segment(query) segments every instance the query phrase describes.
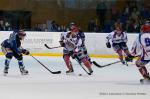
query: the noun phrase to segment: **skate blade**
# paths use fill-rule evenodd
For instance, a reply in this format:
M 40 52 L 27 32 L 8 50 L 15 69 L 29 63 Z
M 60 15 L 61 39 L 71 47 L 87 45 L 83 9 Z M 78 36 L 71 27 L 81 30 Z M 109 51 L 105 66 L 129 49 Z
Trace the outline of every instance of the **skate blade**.
M 140 82 L 142 84 L 150 84 L 150 80 L 145 79 L 141 79 Z
M 66 75 L 75 75 L 75 73 L 73 72 L 69 72 L 71 73 L 66 73 Z
M 21 73 L 21 75 L 28 75 L 28 73 Z
M 7 73 L 2 74 L 5 76 L 6 76 L 9 74 Z

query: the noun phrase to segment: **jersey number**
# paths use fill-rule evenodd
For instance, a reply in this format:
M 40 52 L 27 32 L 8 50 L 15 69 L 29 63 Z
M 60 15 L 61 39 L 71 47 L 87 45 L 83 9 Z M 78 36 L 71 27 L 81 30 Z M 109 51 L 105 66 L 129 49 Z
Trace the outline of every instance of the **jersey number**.
M 150 46 L 150 38 L 145 38 L 145 42 L 146 46 Z

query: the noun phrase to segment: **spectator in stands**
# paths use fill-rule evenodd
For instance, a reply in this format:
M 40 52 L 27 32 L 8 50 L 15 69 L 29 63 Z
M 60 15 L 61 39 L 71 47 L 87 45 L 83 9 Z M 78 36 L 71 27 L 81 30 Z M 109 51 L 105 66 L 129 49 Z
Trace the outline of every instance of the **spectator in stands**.
M 51 22 L 52 27 L 51 25 L 51 30 L 54 32 L 58 32 L 58 26 L 54 20 Z
M 90 32 L 94 32 L 95 30 L 96 24 L 94 19 L 90 19 L 92 20 L 89 20 L 88 25 L 88 31 Z
M 105 17 L 107 11 L 107 7 L 105 3 L 105 1 L 101 0 L 102 1 L 98 3 L 96 9 L 96 13 L 99 19 L 100 25 L 103 29 L 104 26 L 105 20 L 106 15 Z
M 47 23 L 47 28 L 49 32 L 58 32 L 59 30 L 58 31 L 58 26 L 54 20 L 48 20 Z
M 150 18 L 150 9 L 147 8 L 149 7 L 143 7 L 140 12 L 141 17 L 142 19 L 146 19 Z
M 140 33 L 138 32 L 140 32 L 140 28 L 142 23 L 140 18 L 137 18 L 135 21 L 134 25 L 135 31 L 136 32 Z
M 134 20 L 130 18 L 127 22 L 126 29 L 128 33 L 136 32 L 135 31 L 134 23 L 135 21 Z
M 117 21 L 118 17 L 119 19 L 119 14 L 117 6 L 114 4 L 113 6 L 112 4 L 110 11 L 111 9 L 110 15 L 111 13 L 110 17 L 111 15 L 111 20 L 113 21 Z
M 110 20 L 106 20 L 104 27 L 103 32 L 108 33 L 110 33 L 112 30 L 112 25 Z
M 137 20 L 140 14 L 140 13 L 137 8 L 134 8 L 132 14 L 131 12 L 131 17 L 132 19 Z
M 129 9 L 129 5 L 127 4 L 123 10 L 124 10 L 123 13 L 125 15 L 129 15 L 130 14 Z
M 0 20 L 0 31 L 4 31 L 4 27 L 5 29 L 4 25 L 4 21 L 2 20 Z
M 9 22 L 5 22 L 5 31 L 9 31 L 12 30 Z

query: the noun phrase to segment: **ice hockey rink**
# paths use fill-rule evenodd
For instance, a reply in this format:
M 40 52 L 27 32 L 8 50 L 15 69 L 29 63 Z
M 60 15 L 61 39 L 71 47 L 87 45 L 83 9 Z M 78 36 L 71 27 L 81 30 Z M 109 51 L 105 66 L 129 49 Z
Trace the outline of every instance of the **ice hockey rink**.
M 20 74 L 17 62 L 15 59 L 12 59 L 10 66 L 9 73 L 7 76 L 3 76 L 3 70 L 5 57 L 4 56 L 0 56 L 0 72 L 1 70 L 0 77 L 0 99 L 149 99 L 150 95 L 150 87 L 149 83 L 144 85 L 140 84 L 139 79 L 142 78 L 134 64 L 135 63 L 129 63 L 129 66 L 121 65 L 123 64 L 119 63 L 102 68 L 98 68 L 93 65 L 94 74 L 90 76 L 85 73 L 78 63 L 74 60 L 72 60 L 72 63 L 74 67 L 75 73 L 71 75 L 66 75 L 65 72 L 67 69 L 62 58 L 63 57 L 52 57 L 34 56 L 53 71 L 57 71 L 59 70 L 63 72 L 60 74 L 52 74 L 44 68 L 36 61 L 30 56 L 24 56 L 24 63 L 26 67 L 26 68 L 29 72 L 29 75 L 23 76 Z M 102 65 L 117 61 L 117 59 L 105 58 L 106 59 L 100 58 L 92 58 L 92 60 L 94 60 L 100 64 Z M 82 73 L 82 76 L 77 75 Z M 150 71 L 150 69 L 148 66 L 148 70 Z

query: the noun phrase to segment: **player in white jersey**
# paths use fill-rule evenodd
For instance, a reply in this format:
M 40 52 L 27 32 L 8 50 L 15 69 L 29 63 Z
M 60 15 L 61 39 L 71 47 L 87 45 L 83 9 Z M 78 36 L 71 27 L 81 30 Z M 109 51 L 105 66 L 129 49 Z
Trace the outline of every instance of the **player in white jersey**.
M 85 35 L 83 31 L 79 28 L 78 33 L 77 35 L 81 38 L 82 42 L 82 48 L 84 49 L 84 53 L 92 65 L 92 62 L 87 50 L 85 43 Z M 76 26 L 77 27 L 76 23 L 72 22 L 71 22 L 69 26 L 70 31 L 72 27 Z
M 78 31 L 78 28 L 74 26 L 75 27 L 70 30 L 72 31 L 62 33 L 60 38 L 60 42 L 59 40 L 61 46 L 64 47 L 63 52 L 63 57 L 65 62 L 68 69 L 69 70 L 65 72 L 68 73 L 74 72 L 73 67 L 70 60 L 70 55 L 72 58 L 76 58 L 79 62 L 83 62 L 84 64 L 88 69 L 91 74 L 93 71 L 91 67 L 91 65 L 89 61 L 87 59 L 84 53 L 84 51 L 81 45 L 82 45 L 82 41 L 80 37 L 80 36 L 77 35 Z
M 140 72 L 144 79 L 148 79 L 150 82 L 150 77 L 148 72 L 145 66 L 147 64 L 150 62 L 150 24 L 144 24 L 141 28 L 141 32 L 138 36 L 136 40 L 135 40 L 133 45 L 132 47 L 131 54 L 134 56 L 138 57 L 137 61 L 136 59 L 136 66 L 138 67 L 139 71 Z
M 123 56 L 123 51 L 126 55 L 127 56 L 131 56 L 128 49 L 127 44 L 126 46 L 127 40 L 127 36 L 126 32 L 123 32 L 121 28 L 122 27 L 117 26 L 115 30 L 113 31 L 106 37 L 107 41 L 106 46 L 109 48 L 111 48 L 111 45 L 109 41 L 111 38 L 112 44 L 112 48 L 113 46 L 114 51 L 116 51 L 116 52 L 119 56 L 119 58 L 124 65 L 125 63 Z M 130 61 L 132 61 L 131 59 Z

